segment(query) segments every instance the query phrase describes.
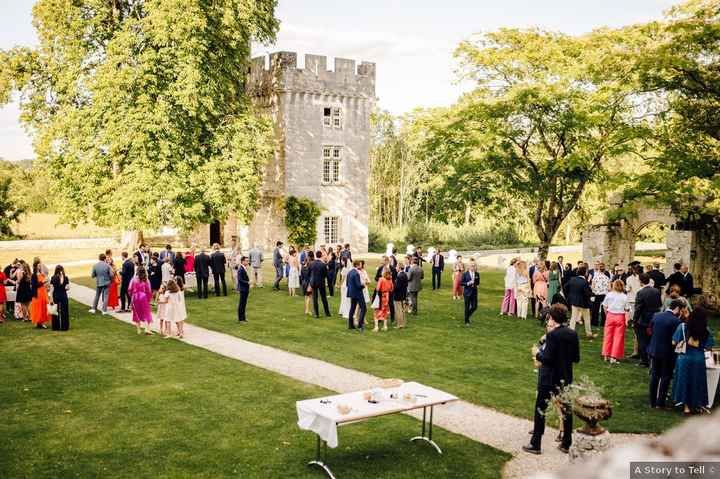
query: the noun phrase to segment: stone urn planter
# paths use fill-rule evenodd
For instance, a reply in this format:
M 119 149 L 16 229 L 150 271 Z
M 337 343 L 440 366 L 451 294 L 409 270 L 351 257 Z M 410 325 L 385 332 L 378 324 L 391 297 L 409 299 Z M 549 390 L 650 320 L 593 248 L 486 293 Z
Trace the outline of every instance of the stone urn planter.
M 610 401 L 597 397 L 582 395 L 574 399 L 573 404 L 573 411 L 575 415 L 585 422 L 585 426 L 577 430 L 578 432 L 586 435 L 595 436 L 602 434 L 606 431 L 599 423 L 608 419 L 612 416 L 612 407 Z
M 572 405 L 573 413 L 586 423 L 583 427 L 576 429 L 573 434 L 573 441 L 569 451 L 569 462 L 580 462 L 603 453 L 610 448 L 610 433 L 598 424 L 600 422 L 609 419 L 612 414 L 611 402 L 595 395 L 581 395 L 573 398 Z

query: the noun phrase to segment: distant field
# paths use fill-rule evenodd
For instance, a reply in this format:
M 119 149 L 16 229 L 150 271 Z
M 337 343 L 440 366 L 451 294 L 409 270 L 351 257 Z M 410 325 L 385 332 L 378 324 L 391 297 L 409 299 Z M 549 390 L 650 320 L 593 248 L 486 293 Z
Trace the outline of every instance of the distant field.
M 101 228 L 91 224 L 78 225 L 75 229 L 68 225 L 58 224 L 58 215 L 50 213 L 30 213 L 23 216 L 21 222 L 13 227 L 13 231 L 26 239 L 63 239 L 86 238 L 101 238 L 118 236 L 119 232 L 109 229 Z

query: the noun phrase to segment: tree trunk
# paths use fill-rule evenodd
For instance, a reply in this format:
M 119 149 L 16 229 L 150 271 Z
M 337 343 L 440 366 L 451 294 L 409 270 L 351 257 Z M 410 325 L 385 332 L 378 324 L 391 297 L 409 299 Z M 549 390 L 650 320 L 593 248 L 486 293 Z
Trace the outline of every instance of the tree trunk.
M 539 245 L 538 250 L 538 257 L 543 261 L 547 260 L 547 259 L 549 252 L 549 248 L 551 244 L 551 241 L 543 240 L 542 240 Z
M 140 230 L 134 230 L 130 231 L 126 230 L 122 233 L 121 245 L 121 249 L 131 252 L 137 249 L 144 241 L 143 232 Z
M 465 208 L 464 219 L 464 225 L 467 226 L 470 224 L 471 206 L 470 202 L 466 202 Z

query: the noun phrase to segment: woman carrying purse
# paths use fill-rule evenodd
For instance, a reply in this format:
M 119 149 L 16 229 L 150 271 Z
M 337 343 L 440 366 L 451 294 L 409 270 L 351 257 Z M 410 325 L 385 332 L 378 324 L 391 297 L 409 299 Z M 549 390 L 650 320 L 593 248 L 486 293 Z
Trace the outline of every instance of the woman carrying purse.
M 69 302 L 67 292 L 69 289 L 69 279 L 65 274 L 64 269 L 62 265 L 57 265 L 53 276 L 50 282 L 52 288 L 51 301 L 50 305 L 54 307 L 54 312 L 49 306 L 49 311 L 51 315 L 52 330 L 57 331 L 69 331 Z

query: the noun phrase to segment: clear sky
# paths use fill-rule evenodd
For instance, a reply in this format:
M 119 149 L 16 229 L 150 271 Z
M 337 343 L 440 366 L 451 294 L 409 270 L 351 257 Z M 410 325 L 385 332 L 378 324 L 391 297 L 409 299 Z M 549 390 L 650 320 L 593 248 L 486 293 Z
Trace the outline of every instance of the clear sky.
M 455 83 L 453 52 L 458 43 L 476 33 L 491 31 L 501 27 L 537 27 L 574 34 L 584 33 L 601 26 L 619 26 L 660 18 L 663 12 L 678 0 L 445 0 L 279 0 L 277 14 L 282 23 L 276 44 L 271 46 L 254 45 L 255 55 L 278 50 L 296 51 L 301 55 L 309 53 L 377 62 L 377 91 L 380 107 L 395 113 L 403 113 L 418 107 L 449 105 L 458 97 L 464 87 Z M 0 50 L 17 45 L 33 45 L 37 42 L 31 22 L 32 0 L 0 0 Z M 19 123 L 19 111 L 16 103 L 0 108 L 0 157 L 14 160 L 34 157 L 29 137 Z

